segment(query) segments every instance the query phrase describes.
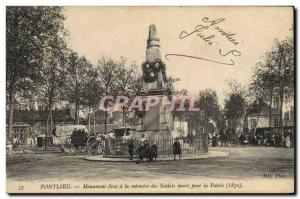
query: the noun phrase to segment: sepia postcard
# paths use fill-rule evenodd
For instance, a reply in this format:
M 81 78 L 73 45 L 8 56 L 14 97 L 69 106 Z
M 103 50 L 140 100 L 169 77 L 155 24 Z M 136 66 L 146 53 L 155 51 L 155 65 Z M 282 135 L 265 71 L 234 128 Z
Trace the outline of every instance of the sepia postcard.
M 54 194 L 63 193 L 132 194 L 295 194 L 296 135 L 295 110 L 294 6 L 239 7 L 163 6 L 123 7 L 84 6 L 6 6 L 6 192 L 13 194 L 41 193 Z

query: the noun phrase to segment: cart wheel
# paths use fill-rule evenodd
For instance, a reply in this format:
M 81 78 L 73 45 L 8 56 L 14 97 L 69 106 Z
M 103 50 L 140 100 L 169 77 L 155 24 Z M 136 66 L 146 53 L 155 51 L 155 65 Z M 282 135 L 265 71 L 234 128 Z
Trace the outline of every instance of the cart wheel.
M 69 153 L 72 153 L 74 151 L 73 147 L 71 143 L 71 138 L 69 137 L 64 140 L 63 141 L 62 145 L 61 145 L 63 149 L 62 151 Z
M 79 151 L 72 145 L 71 145 L 69 154 L 70 153 L 75 153 Z
M 97 155 L 99 146 L 99 143 L 96 137 L 94 136 L 90 136 L 87 141 L 86 148 L 87 146 L 87 153 L 90 155 Z
M 105 149 L 104 145 L 101 143 L 100 145 L 99 143 L 98 151 L 98 155 L 104 155 Z
M 64 146 L 64 148 L 67 153 L 71 153 L 75 152 L 75 150 L 72 145 L 68 145 Z
M 87 151 L 87 147 L 85 144 L 84 146 L 80 146 L 78 147 L 78 151 L 81 153 L 86 153 Z

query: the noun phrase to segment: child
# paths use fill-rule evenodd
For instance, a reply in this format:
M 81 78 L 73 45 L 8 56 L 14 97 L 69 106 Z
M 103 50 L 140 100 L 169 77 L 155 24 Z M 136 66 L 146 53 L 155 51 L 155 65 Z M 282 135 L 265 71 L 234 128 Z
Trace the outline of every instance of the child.
M 157 150 L 158 152 L 158 148 L 155 142 L 156 141 L 152 141 L 151 149 L 153 157 L 151 158 L 154 158 L 155 162 L 156 162 L 158 155 Z M 153 159 L 152 160 L 153 162 Z
M 144 155 L 144 144 L 143 141 L 137 149 L 137 152 L 139 159 L 140 164 L 142 161 L 143 163 Z

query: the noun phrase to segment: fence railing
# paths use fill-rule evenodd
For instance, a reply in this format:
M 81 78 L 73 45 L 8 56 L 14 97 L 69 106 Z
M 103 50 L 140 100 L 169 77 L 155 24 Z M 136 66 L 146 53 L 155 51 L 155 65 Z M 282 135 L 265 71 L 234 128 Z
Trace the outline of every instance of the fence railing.
M 129 147 L 129 143 L 132 142 L 134 146 L 133 151 L 134 157 L 138 156 L 137 150 L 143 141 L 144 140 L 135 139 L 129 140 L 125 140 L 107 139 L 106 144 L 105 155 L 111 157 L 129 157 L 129 151 L 128 153 Z M 203 139 L 199 138 L 201 137 L 195 137 L 197 138 L 189 139 L 182 139 L 184 138 L 178 139 L 178 140 L 180 144 L 182 155 L 190 155 L 199 154 L 205 152 L 206 152 L 205 148 L 203 144 Z M 173 155 L 173 145 L 176 139 L 172 138 L 157 138 L 155 139 L 147 139 L 148 142 L 150 146 L 151 146 L 153 142 L 157 145 L 157 152 L 158 156 L 166 156 Z

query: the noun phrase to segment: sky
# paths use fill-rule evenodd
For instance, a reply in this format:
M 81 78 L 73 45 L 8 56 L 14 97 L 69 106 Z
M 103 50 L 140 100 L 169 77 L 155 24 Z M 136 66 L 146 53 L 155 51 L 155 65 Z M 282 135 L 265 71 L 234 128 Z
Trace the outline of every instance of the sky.
M 177 89 L 187 89 L 190 96 L 198 96 L 200 91 L 208 88 L 216 90 L 220 104 L 224 105 L 225 94 L 228 89 L 228 81 L 237 80 L 244 86 L 248 85 L 253 74 L 256 63 L 261 60 L 265 52 L 271 48 L 275 39 L 282 40 L 292 36 L 293 18 L 293 9 L 289 7 L 65 7 L 65 27 L 69 33 L 67 41 L 69 47 L 88 59 L 92 64 L 96 64 L 98 59 L 104 56 L 118 59 L 122 56 L 141 65 L 145 60 L 146 43 L 149 25 L 156 24 L 157 34 L 160 39 L 161 51 L 163 60 L 166 64 L 167 75 L 180 78 L 176 85 Z M 179 56 L 170 56 L 166 59 L 165 54 L 179 54 L 206 59 L 211 61 Z M 230 63 L 233 59 L 234 65 L 219 64 L 215 62 Z

